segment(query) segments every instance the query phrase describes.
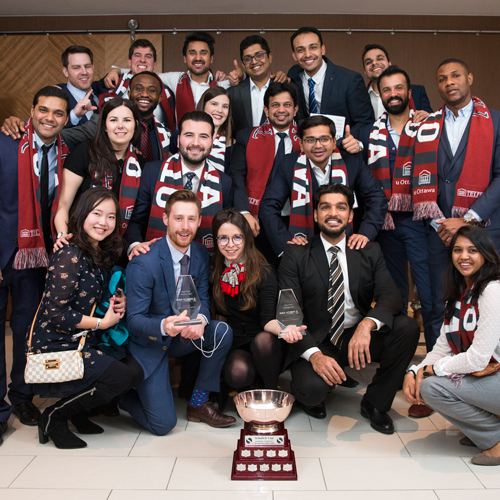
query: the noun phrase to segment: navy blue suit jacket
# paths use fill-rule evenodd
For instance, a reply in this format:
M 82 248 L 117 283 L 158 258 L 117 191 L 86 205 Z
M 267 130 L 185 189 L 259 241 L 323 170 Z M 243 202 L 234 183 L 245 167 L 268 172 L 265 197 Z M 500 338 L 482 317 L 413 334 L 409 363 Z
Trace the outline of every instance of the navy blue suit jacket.
M 300 152 L 296 152 L 285 156 L 273 179 L 266 189 L 259 210 L 259 219 L 263 225 L 266 234 L 276 254 L 280 255 L 292 237 L 280 216 L 281 211 L 292 192 L 294 167 Z M 357 203 L 364 205 L 365 211 L 358 233 L 367 236 L 372 242 L 383 224 L 387 208 L 387 200 L 377 181 L 365 164 L 360 154 L 351 155 L 347 153 L 342 155 L 346 165 L 347 174 L 349 187 L 358 192 L 361 198 Z M 318 187 L 315 175 L 311 172 L 312 184 L 312 195 Z
M 163 161 L 154 161 L 146 164 L 143 170 L 138 195 L 130 221 L 124 236 L 125 239 L 129 245 L 135 242 L 143 242 L 146 236 L 153 197 L 155 191 L 155 187 Z M 222 190 L 223 206 L 224 209 L 232 207 L 233 203 L 233 195 L 231 178 L 227 174 L 220 172 Z
M 416 84 L 411 84 L 412 97 L 415 105 L 415 110 L 423 110 L 431 113 L 433 112 L 424 86 Z
M 130 335 L 128 348 L 131 354 L 141 365 L 144 371 L 144 379 L 148 378 L 163 358 L 173 337 L 161 335 L 161 323 L 164 318 L 175 314 L 172 308 L 176 285 L 171 254 L 166 237 L 162 237 L 159 241 L 151 245 L 149 253 L 132 258 L 127 267 L 127 325 Z M 199 313 L 210 319 L 209 304 L 209 275 L 210 269 L 208 252 L 204 246 L 192 241 L 189 274 L 193 277 L 202 305 Z
M 343 67 L 335 65 L 324 56 L 327 66 L 321 99 L 321 114 L 326 114 L 342 116 L 346 118 L 346 125 L 350 126 L 352 135 L 359 139 L 360 131 L 363 125 L 367 124 L 371 125 L 375 119 L 370 99 L 362 76 L 358 73 Z M 303 70 L 298 64 L 289 69 L 288 75 L 298 88 L 299 112 L 305 117 L 310 116 L 303 91 L 302 76 Z
M 67 87 L 67 82 L 62 84 L 57 84 L 58 88 L 59 87 L 68 95 L 70 104 L 70 109 L 73 110 L 75 106 L 76 106 L 78 102 L 70 91 Z M 96 106 L 98 106 L 99 99 L 99 95 L 102 89 L 99 84 L 99 82 L 93 82 L 92 85 L 93 93 L 92 95 L 95 102 L 97 103 Z M 82 125 L 88 121 L 87 117 L 84 114 L 80 119 L 78 125 L 72 125 L 71 120 L 72 119 L 68 119 L 68 123 L 66 124 L 65 128 L 72 128 L 73 126 L 77 126 Z M 98 110 L 95 110 L 94 113 L 98 113 Z

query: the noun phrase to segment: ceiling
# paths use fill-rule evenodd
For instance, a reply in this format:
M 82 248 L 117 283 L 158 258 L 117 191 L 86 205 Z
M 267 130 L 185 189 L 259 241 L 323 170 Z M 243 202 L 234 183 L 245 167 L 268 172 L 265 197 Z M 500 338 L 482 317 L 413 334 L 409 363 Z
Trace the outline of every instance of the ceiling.
M 128 14 L 132 15 L 163 14 L 271 14 L 282 13 L 285 7 L 288 14 L 354 14 L 407 15 L 500 16 L 500 0 L 336 0 L 253 0 L 249 1 L 237 0 L 149 0 L 143 3 L 136 0 L 109 0 L 105 2 L 101 0 L 87 0 L 83 1 L 69 0 L 2 0 L 0 7 L 0 16 L 6 16 L 105 15 Z

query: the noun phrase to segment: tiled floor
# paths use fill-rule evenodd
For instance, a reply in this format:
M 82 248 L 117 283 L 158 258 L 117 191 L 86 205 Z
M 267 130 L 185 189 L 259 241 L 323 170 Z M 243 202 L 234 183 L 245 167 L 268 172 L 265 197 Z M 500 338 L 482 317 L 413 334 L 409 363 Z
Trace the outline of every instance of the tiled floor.
M 0 448 L 0 499 L 5 500 L 35 499 L 40 500 L 192 500 L 197 497 L 206 500 L 367 500 L 396 500 L 498 500 L 500 496 L 500 468 L 483 468 L 471 465 L 470 458 L 478 450 L 458 445 L 460 432 L 439 415 L 415 421 L 407 417 L 408 404 L 399 392 L 391 411 L 397 432 L 390 437 L 373 431 L 359 412 L 359 402 L 375 368 L 371 367 L 360 373 L 350 372 L 361 383 L 357 389 L 336 389 L 327 400 L 328 418 L 321 421 L 311 419 L 295 407 L 286 424 L 296 457 L 298 481 L 250 482 L 230 481 L 232 458 L 242 421 L 238 418 L 238 426 L 227 429 L 214 429 L 200 423 L 188 423 L 185 418 L 185 402 L 177 399 L 178 425 L 169 436 L 156 437 L 143 430 L 125 414 L 118 418 L 96 418 L 105 429 L 104 435 L 84 436 L 89 446 L 81 450 L 57 450 L 52 443 L 43 446 L 38 443 L 36 428 L 23 426 L 14 417 L 9 420 L 9 430 L 4 443 Z M 35 400 L 41 408 L 50 403 L 45 400 Z M 282 378 L 283 388 L 288 387 L 287 375 Z M 229 412 L 236 415 L 234 405 Z

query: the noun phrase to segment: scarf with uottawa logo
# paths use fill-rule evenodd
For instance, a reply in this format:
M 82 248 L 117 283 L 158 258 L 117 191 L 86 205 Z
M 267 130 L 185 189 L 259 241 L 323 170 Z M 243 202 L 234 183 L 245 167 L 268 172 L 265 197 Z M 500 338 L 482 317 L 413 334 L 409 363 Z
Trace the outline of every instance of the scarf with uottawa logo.
M 165 205 L 168 198 L 173 192 L 183 189 L 182 163 L 178 153 L 163 163 L 155 187 L 151 208 L 146 239 L 161 238 L 166 232 L 163 217 Z M 210 252 L 214 247 L 212 229 L 212 219 L 223 207 L 223 197 L 221 180 L 219 170 L 206 159 L 203 169 L 197 192 L 202 204 L 202 219 L 194 240 L 204 244 Z
M 392 183 L 391 182 L 389 151 L 389 133 L 387 127 L 388 113 L 384 112 L 374 124 L 370 133 L 368 151 L 368 166 L 372 173 L 379 183 L 389 203 L 389 208 L 386 214 L 384 223 L 381 229 L 386 230 L 394 230 L 395 226 L 390 211 L 412 211 L 412 202 L 410 189 L 411 179 L 411 171 L 413 152 L 413 146 L 419 124 L 411 121 L 415 111 L 411 110 L 409 119 L 403 128 L 401 135 L 394 168 Z
M 26 125 L 26 131 L 20 141 L 18 152 L 18 248 L 13 267 L 17 270 L 44 267 L 48 267 L 48 257 L 44 241 L 42 226 L 42 218 L 40 201 L 41 197 L 39 175 L 40 162 L 34 134 L 33 124 L 30 118 Z M 62 178 L 63 165 L 69 151 L 62 137 L 58 134 L 56 141 L 57 169 L 55 179 L 55 188 L 54 197 L 51 208 L 51 228 L 44 228 L 45 231 L 52 231 L 52 221 L 58 205 L 60 182 Z
M 176 110 L 177 122 L 179 123 L 186 112 L 196 111 L 196 105 L 191 86 L 191 80 L 188 72 L 183 72 L 179 79 L 176 90 Z M 210 70 L 209 75 L 209 87 L 213 87 L 217 85 L 217 83 L 214 79 L 213 74 Z
M 477 97 L 472 97 L 473 108 L 465 158 L 461 173 L 457 184 L 454 205 L 452 209 L 452 217 L 458 218 L 463 216 L 481 194 L 485 191 L 489 184 L 494 134 L 493 124 L 489 110 L 483 102 Z M 415 145 L 414 166 L 412 183 L 414 216 L 414 220 L 445 218 L 437 203 L 438 187 L 437 161 L 440 138 L 443 129 L 445 114 L 445 106 L 438 111 L 430 115 L 420 126 L 416 134 Z

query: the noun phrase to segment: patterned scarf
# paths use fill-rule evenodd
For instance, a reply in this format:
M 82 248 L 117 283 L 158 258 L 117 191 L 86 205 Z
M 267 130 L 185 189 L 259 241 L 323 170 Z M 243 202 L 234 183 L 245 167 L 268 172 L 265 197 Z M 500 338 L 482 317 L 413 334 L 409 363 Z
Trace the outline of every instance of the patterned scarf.
M 476 97 L 472 97 L 473 107 L 466 153 L 462 170 L 456 186 L 456 192 L 454 205 L 452 209 L 452 217 L 462 217 L 470 207 L 489 185 L 490 168 L 493 148 L 493 123 L 488 109 L 482 101 Z M 445 218 L 437 203 L 438 187 L 437 161 L 440 138 L 443 128 L 445 113 L 445 107 L 432 114 L 419 127 L 415 142 L 414 170 L 412 183 L 414 212 L 414 220 Z
M 13 267 L 17 270 L 44 267 L 48 267 L 48 256 L 45 246 L 42 228 L 42 216 L 40 202 L 40 192 L 38 151 L 36 145 L 33 125 L 31 119 L 26 123 L 26 131 L 19 143 L 18 156 L 18 248 Z M 59 179 L 62 179 L 63 164 L 70 151 L 59 134 L 56 140 L 57 170 L 55 178 L 55 188 L 54 197 L 51 208 L 51 230 L 54 237 L 52 221 L 58 205 L 59 189 Z M 45 228 L 46 232 L 50 228 Z
M 156 131 L 156 133 L 161 151 L 162 159 L 165 160 L 169 157 L 170 152 L 169 151 L 171 133 L 153 114 L 153 120 Z
M 212 165 L 220 171 L 223 172 L 225 171 L 225 165 L 226 143 L 226 136 L 216 136 L 213 142 L 212 148 L 208 159 Z
M 221 288 L 223 293 L 232 297 L 239 294 L 239 287 L 240 285 L 246 277 L 246 271 L 243 262 L 233 263 L 228 262 L 230 261 L 225 260 L 226 269 L 223 272 L 220 279 Z
M 164 208 L 169 195 L 178 190 L 183 188 L 182 163 L 178 153 L 163 163 L 155 186 L 146 239 L 150 240 L 165 235 L 166 230 L 163 220 Z M 209 251 L 213 250 L 214 244 L 212 233 L 212 220 L 216 213 L 223 209 L 222 188 L 219 171 L 209 161 L 205 163 L 197 194 L 202 203 L 202 219 L 194 240 L 206 246 Z
M 252 130 L 246 151 L 247 174 L 246 181 L 246 187 L 252 215 L 257 216 L 262 198 L 271 174 L 275 158 L 275 144 L 274 129 L 267 118 L 264 124 Z M 290 137 L 292 141 L 292 151 L 300 151 L 300 143 L 297 134 L 297 127 L 294 121 L 290 128 Z
M 178 80 L 176 92 L 176 108 L 177 122 L 179 123 L 183 116 L 188 112 L 195 111 L 196 105 L 190 82 L 191 80 L 188 72 L 184 72 Z M 209 86 L 213 87 L 217 85 L 217 83 L 214 79 L 212 72 L 210 70 L 209 75 Z
M 313 201 L 312 182 L 312 169 L 309 161 L 304 153 L 300 153 L 294 167 L 293 178 L 293 189 L 291 195 L 291 210 L 289 230 L 292 237 L 302 237 L 309 238 L 314 235 Z M 338 150 L 331 155 L 331 160 L 330 183 L 338 183 L 349 186 L 347 172 L 344 160 Z
M 412 121 L 414 111 L 410 109 L 410 117 L 405 125 L 401 134 L 394 169 L 392 184 L 391 179 L 389 153 L 389 133 L 387 127 L 388 115 L 385 111 L 374 124 L 370 134 L 368 150 L 368 166 L 380 185 L 389 201 L 389 210 L 386 215 L 382 230 L 395 230 L 394 221 L 389 211 L 412 211 L 412 205 L 410 185 L 413 150 L 413 145 L 419 124 Z

